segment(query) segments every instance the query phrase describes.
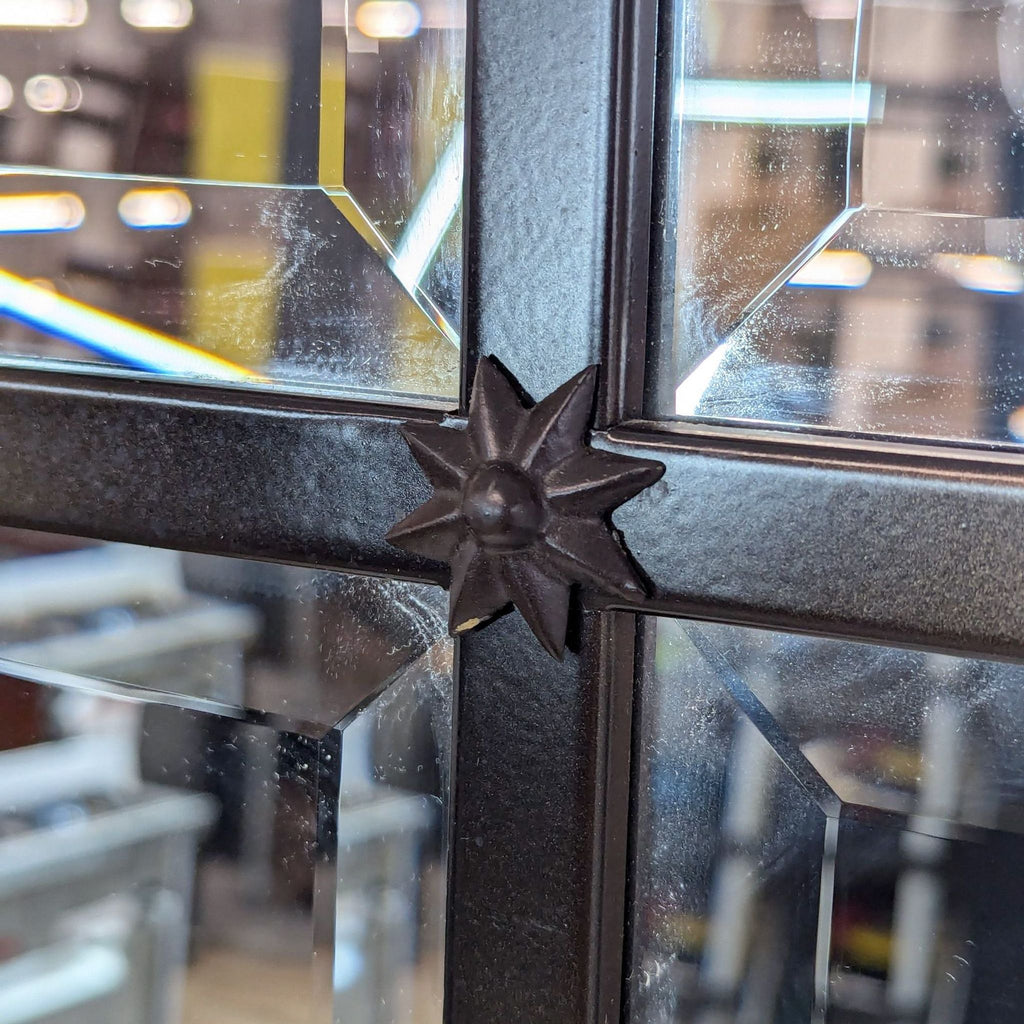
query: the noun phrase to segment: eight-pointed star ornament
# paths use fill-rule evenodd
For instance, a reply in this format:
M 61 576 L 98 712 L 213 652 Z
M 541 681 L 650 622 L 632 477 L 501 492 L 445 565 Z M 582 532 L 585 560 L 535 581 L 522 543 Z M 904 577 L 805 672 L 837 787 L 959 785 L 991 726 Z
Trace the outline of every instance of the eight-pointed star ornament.
M 509 378 L 492 359 L 482 359 L 475 376 L 466 431 L 435 424 L 407 423 L 402 430 L 410 449 L 434 488 L 434 495 L 388 533 L 387 539 L 397 546 L 451 564 L 450 630 L 464 633 L 514 603 L 548 652 L 560 659 L 564 650 L 571 585 L 578 583 L 630 599 L 643 593 L 643 583 L 610 520 L 611 511 L 660 478 L 665 468 L 660 463 L 592 449 L 586 446 L 597 378 L 597 366 L 587 368 L 535 406 L 524 406 Z

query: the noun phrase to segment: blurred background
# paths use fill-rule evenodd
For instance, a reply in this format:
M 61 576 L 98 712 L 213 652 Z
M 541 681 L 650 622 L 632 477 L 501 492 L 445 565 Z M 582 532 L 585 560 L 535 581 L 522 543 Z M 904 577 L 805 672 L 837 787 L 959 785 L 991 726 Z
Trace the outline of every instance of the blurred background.
M 1017 726 L 1024 709 L 1021 666 L 842 641 L 662 619 L 648 624 L 652 641 L 639 707 L 634 847 L 635 864 L 629 992 L 630 1020 L 645 1024 L 1008 1024 L 1018 1020 L 1024 996 L 1024 898 L 1024 755 Z
M 356 1024 L 439 1024 L 441 1016 L 452 657 L 443 594 L 430 588 L 281 566 L 0 530 L 0 1024 L 281 1024 L 330 1020 Z M 465 40 L 464 0 L 0 0 L 0 365 L 135 375 L 447 405 L 458 391 Z
M 441 1024 L 446 858 L 452 718 L 452 648 L 446 634 L 444 593 L 434 588 L 284 566 L 0 530 L 0 1021 L 4 1024 L 315 1024 Z
M 245 386 L 393 395 L 443 405 L 457 392 L 461 277 L 461 202 L 465 48 L 465 0 L 243 0 L 1 0 L 0 5 L 0 316 L 0 356 L 7 362 L 213 380 Z
M 676 4 L 666 86 L 671 96 L 672 132 L 665 136 L 661 184 L 668 205 L 663 230 L 656 233 L 661 278 L 655 289 L 656 380 L 649 398 L 658 415 L 832 429 L 848 432 L 1017 444 L 1024 439 L 1024 229 L 1024 7 L 1012 0 L 702 0 Z

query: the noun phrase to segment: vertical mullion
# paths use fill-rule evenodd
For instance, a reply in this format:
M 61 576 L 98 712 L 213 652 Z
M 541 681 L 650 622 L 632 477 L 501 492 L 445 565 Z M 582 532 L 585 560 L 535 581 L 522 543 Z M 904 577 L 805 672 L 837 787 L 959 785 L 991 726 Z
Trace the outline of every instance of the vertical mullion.
M 500 359 L 535 398 L 544 397 L 585 366 L 600 360 L 605 313 L 610 156 L 609 142 L 613 108 L 618 0 L 471 0 L 465 234 L 464 405 L 478 358 L 490 354 Z
M 597 768 L 593 859 L 596 871 L 592 889 L 593 910 L 591 943 L 596 952 L 592 1005 L 587 1020 L 596 1024 L 616 1024 L 621 1018 L 625 948 L 626 903 L 630 833 L 632 726 L 640 616 L 621 612 L 607 612 L 600 618 L 596 673 L 591 690 L 599 716 L 597 724 Z
M 647 345 L 647 328 L 654 146 L 656 49 L 658 40 L 658 0 L 622 0 L 618 14 L 618 40 L 612 132 L 607 273 L 606 344 L 602 359 L 604 373 L 595 426 L 602 429 L 642 414 Z
M 560 664 L 544 652 L 518 614 L 508 615 L 459 641 L 447 949 L 446 1020 L 449 1024 L 611 1024 L 617 1016 L 621 977 L 629 750 L 635 616 L 626 613 L 584 612 L 575 631 L 579 641 Z M 621 249 L 611 225 L 622 199 L 610 191 L 622 154 L 611 150 L 612 121 L 630 105 L 617 89 L 618 32 L 630 17 L 627 0 L 470 0 L 462 407 L 465 412 L 478 359 L 495 355 L 538 400 L 602 355 L 619 278 L 609 272 L 612 244 Z
M 630 976 L 636 919 L 628 910 L 637 906 L 637 870 L 636 829 L 630 829 L 633 808 L 639 807 L 639 797 L 650 788 L 651 758 L 642 756 L 641 736 L 644 726 L 645 706 L 641 698 L 644 681 L 650 678 L 654 668 L 657 619 L 638 615 L 632 671 L 633 677 L 629 747 L 637 756 L 634 764 L 631 756 L 629 777 L 626 783 L 628 808 L 627 835 L 624 854 L 623 890 L 625 910 L 623 921 L 623 939 L 619 1014 L 616 1023 L 629 1024 L 636 1018 L 637 1008 L 634 1002 L 636 982 Z
M 546 655 L 518 615 L 510 615 L 459 641 L 454 800 L 447 956 L 448 983 L 446 1019 L 451 1024 L 491 1024 L 495 1021 L 527 1021 L 531 1024 L 610 1024 L 617 1019 L 621 974 L 631 708 L 635 617 L 627 613 L 583 612 L 578 654 L 568 650 L 561 664 Z

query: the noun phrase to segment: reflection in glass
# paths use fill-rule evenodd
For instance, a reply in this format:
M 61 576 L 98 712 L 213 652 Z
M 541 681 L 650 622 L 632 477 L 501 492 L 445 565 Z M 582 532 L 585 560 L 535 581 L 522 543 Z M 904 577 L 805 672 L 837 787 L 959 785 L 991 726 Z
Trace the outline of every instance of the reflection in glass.
M 443 405 L 457 392 L 461 271 L 461 202 L 465 28 L 465 0 L 422 0 L 418 3 L 308 3 L 304 0 L 247 0 L 242 18 L 236 0 L 13 0 L 0 6 L 0 171 L 0 358 L 74 369 L 123 369 L 173 378 L 218 380 L 246 386 L 393 395 Z
M 753 4 L 729 0 L 702 0 L 676 6 L 673 72 L 674 122 L 663 173 L 671 227 L 660 243 L 662 280 L 658 302 L 658 378 L 651 395 L 659 413 L 677 417 L 825 428 L 929 438 L 1024 442 L 1024 348 L 1020 331 L 1024 284 L 1021 214 L 1024 209 L 1024 23 L 1018 3 L 952 4 L 931 0 L 810 0 Z
M 1020 666 L 727 627 L 658 620 L 653 664 L 642 686 L 637 797 L 629 1018 L 638 1024 L 775 1022 L 1010 1024 L 1024 1013 L 1023 955 L 1024 891 L 1019 869 L 1024 847 L 1024 769 L 1017 728 L 1024 712 Z
M 444 631 L 443 595 L 430 588 L 245 561 L 113 545 L 86 545 L 47 535 L 4 532 L 0 565 L 0 738 L 0 1021 L 60 1024 L 441 1024 L 446 846 L 452 712 L 451 647 Z

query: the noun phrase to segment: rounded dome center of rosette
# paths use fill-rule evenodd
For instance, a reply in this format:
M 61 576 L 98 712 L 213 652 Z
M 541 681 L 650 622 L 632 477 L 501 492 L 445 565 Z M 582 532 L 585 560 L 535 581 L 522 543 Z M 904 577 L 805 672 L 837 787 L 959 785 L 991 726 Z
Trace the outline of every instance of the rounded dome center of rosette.
M 497 550 L 514 550 L 528 545 L 536 539 L 541 529 L 544 513 L 543 504 L 530 477 L 511 463 L 503 462 L 490 462 L 476 469 L 466 483 L 463 495 L 462 509 L 464 518 L 477 539 L 487 547 Z

